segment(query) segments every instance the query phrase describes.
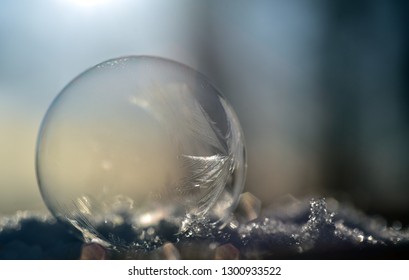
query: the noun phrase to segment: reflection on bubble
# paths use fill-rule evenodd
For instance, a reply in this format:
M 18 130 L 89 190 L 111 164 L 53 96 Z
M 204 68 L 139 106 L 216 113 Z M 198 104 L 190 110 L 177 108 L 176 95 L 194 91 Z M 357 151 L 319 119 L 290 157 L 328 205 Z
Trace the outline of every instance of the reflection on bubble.
M 102 63 L 84 72 L 65 87 L 52 104 L 45 117 L 40 131 L 37 150 L 37 176 L 44 200 L 51 211 L 57 218 L 67 221 L 80 230 L 87 240 L 96 240 L 114 246 L 128 246 L 132 241 L 132 230 L 165 220 L 180 226 L 187 219 L 207 219 L 224 224 L 235 207 L 244 184 L 245 174 L 245 152 L 242 132 L 237 117 L 228 103 L 214 87 L 199 73 L 181 64 L 156 57 L 135 56 L 115 59 Z M 102 224 L 113 229 L 123 227 L 123 231 L 100 230 Z

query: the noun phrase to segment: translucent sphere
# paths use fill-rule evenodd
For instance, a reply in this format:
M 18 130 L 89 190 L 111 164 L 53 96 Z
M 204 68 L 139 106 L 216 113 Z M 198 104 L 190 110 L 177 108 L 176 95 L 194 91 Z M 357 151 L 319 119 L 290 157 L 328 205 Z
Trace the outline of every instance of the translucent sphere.
M 227 221 L 236 205 L 244 184 L 246 167 L 244 142 L 239 122 L 232 108 L 217 89 L 213 87 L 203 75 L 184 65 L 162 58 L 143 56 L 130 56 L 107 61 L 85 71 L 66 86 L 51 105 L 43 121 L 38 139 L 36 160 L 37 176 L 43 198 L 50 211 L 59 219 L 67 222 L 81 231 L 85 239 L 101 241 L 114 246 L 132 242 L 114 231 L 100 228 L 108 224 L 112 228 L 125 226 L 130 231 L 149 226 L 160 221 L 170 221 L 181 230 L 186 219 L 199 219 L 204 217 L 220 225 Z

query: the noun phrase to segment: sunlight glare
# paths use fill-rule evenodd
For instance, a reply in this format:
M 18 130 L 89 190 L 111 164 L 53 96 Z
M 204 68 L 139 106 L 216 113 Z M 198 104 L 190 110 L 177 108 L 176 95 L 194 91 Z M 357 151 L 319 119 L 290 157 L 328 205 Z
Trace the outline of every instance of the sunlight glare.
M 106 4 L 108 2 L 110 2 L 110 0 L 73 0 L 69 1 L 79 6 L 88 7 L 94 7 L 99 5 Z

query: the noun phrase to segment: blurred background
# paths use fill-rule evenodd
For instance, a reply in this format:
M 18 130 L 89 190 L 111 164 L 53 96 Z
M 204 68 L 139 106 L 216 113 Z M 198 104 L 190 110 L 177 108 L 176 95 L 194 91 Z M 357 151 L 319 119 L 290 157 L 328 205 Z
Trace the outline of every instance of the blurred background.
M 409 222 L 409 49 L 409 2 L 380 0 L 367 1 L 281 0 L 260 1 L 118 0 L 3 0 L 0 5 L 0 214 L 11 214 L 19 210 L 45 210 L 36 182 L 34 160 L 37 133 L 42 119 L 52 100 L 69 81 L 89 67 L 111 58 L 127 55 L 155 55 L 177 60 L 201 71 L 221 90 L 236 110 L 244 130 L 248 154 L 248 171 L 246 189 L 262 199 L 263 205 L 268 206 L 289 195 L 299 198 L 307 196 L 331 196 L 342 202 L 350 203 L 370 214 L 379 214 L 392 221 Z

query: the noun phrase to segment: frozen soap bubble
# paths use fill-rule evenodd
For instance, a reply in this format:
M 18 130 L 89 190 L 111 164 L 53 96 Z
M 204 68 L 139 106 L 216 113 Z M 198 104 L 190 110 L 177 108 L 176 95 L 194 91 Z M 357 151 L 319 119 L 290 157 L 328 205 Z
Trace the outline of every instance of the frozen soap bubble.
M 136 231 L 164 221 L 172 222 L 181 230 L 187 219 L 207 219 L 221 226 L 227 221 L 236 205 L 244 184 L 246 167 L 244 142 L 239 122 L 233 110 L 218 90 L 213 87 L 203 75 L 184 65 L 162 58 L 142 56 L 130 56 L 107 61 L 85 71 L 66 86 L 50 106 L 42 124 L 38 140 L 36 164 L 38 181 L 43 198 L 51 212 L 59 219 L 67 222 L 81 231 L 86 241 L 100 241 L 113 246 L 121 246 L 133 241 L 112 230 L 101 230 L 101 226 L 121 227 Z M 128 231 L 125 236 L 133 236 Z

